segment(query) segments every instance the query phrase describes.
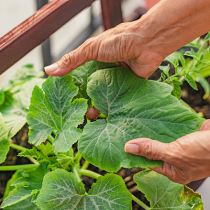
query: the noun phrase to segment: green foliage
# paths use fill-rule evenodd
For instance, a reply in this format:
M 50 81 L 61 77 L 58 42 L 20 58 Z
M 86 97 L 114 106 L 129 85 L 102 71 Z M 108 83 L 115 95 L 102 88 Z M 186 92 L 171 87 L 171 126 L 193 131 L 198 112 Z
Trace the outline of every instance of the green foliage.
M 44 177 L 43 186 L 38 197 L 37 204 L 42 210 L 52 210 L 56 209 L 63 210 L 67 209 L 72 210 L 92 209 L 93 210 L 103 210 L 112 209 L 127 210 L 131 209 L 131 203 L 132 199 L 131 195 L 127 189 L 124 182 L 120 176 L 112 174 L 108 174 L 103 177 L 99 177 L 99 178 L 95 184 L 93 184 L 91 190 L 87 193 L 86 193 L 83 182 L 78 182 L 76 178 L 73 173 L 70 173 L 62 169 L 58 169 L 48 174 Z
M 31 202 L 31 198 L 30 197 L 28 198 L 23 200 L 17 203 L 10 206 L 4 208 L 4 210 L 40 210 L 40 208 L 38 208 L 35 204 Z
M 117 63 L 105 63 L 94 60 L 95 61 L 88 62 L 71 72 L 71 74 L 73 78 L 75 85 L 79 87 L 79 89 L 77 97 L 82 98 L 89 99 L 89 96 L 88 96 L 86 91 L 87 87 L 88 79 L 91 74 L 98 70 L 104 69 L 111 68 L 119 66 L 119 64 Z
M 199 210 L 203 209 L 203 204 L 198 194 L 193 192 L 193 191 L 183 185 L 175 183 L 171 181 L 166 177 L 155 172 L 150 170 L 146 170 L 137 174 L 134 176 L 134 180 L 137 184 L 137 188 L 144 193 L 147 199 L 150 203 L 151 209 L 156 210 L 160 209 L 165 210 L 171 209 L 173 210 L 177 209 L 182 210 Z
M 101 70 L 96 72 L 91 75 L 88 84 L 87 93 L 94 102 L 95 107 L 100 110 L 102 114 L 106 115 L 108 119 L 98 119 L 97 121 L 87 124 L 79 141 L 79 151 L 86 160 L 100 168 L 110 172 L 116 172 L 122 167 L 128 168 L 137 167 L 151 167 L 162 164 L 161 162 L 149 160 L 143 157 L 133 155 L 125 152 L 124 147 L 125 143 L 132 139 L 143 137 L 154 139 L 167 143 L 175 140 L 182 136 L 198 130 L 204 119 L 199 118 L 179 102 L 175 97 L 171 96 L 172 87 L 166 84 L 153 81 L 148 81 L 137 77 L 133 72 L 126 68 L 122 67 L 117 68 Z
M 32 91 L 35 85 L 41 86 L 41 85 L 44 80 L 45 79 L 37 78 L 43 75 L 43 72 L 36 72 L 33 67 L 34 66 L 29 64 L 20 68 L 12 77 L 10 81 L 0 87 L 0 112 L 2 113 L 5 123 L 8 125 L 9 129 L 9 138 L 11 138 L 23 127 L 26 122 L 26 115 L 28 111 L 30 102 L 31 94 L 32 96 Z
M 1 136 L 0 143 L 4 141 L 8 143 L 8 133 L 11 138 L 25 123 L 26 115 L 29 126 L 29 142 L 33 144 L 32 149 L 26 149 L 18 155 L 22 157 L 33 158 L 41 164 L 35 165 L 36 169 L 30 170 L 24 170 L 14 175 L 8 184 L 4 200 L 1 207 L 7 210 L 20 209 L 39 209 L 43 210 L 54 209 L 84 209 L 89 210 L 96 209 L 101 210 L 110 209 L 117 210 L 131 209 L 132 197 L 121 177 L 113 174 L 107 174 L 103 177 L 96 173 L 85 169 L 89 162 L 109 172 L 116 172 L 122 167 L 128 168 L 137 167 L 145 167 L 161 165 L 162 161 L 153 161 L 124 152 L 124 145 L 129 140 L 140 137 L 146 137 L 158 140 L 162 142 L 171 142 L 186 134 L 197 131 L 204 120 L 200 118 L 182 105 L 176 97 L 180 98 L 180 82 L 177 76 L 170 77 L 169 66 L 162 67 L 164 81 L 173 83 L 173 87 L 168 84 L 140 79 L 129 68 L 119 67 L 117 63 L 109 64 L 93 61 L 85 64 L 70 74 L 62 77 L 50 77 L 43 83 L 42 79 L 33 78 L 36 74 L 31 73 L 12 79 L 7 87 L 0 92 L 0 101 L 3 105 L 1 111 L 8 128 L 0 117 L 0 128 Z M 167 184 L 169 181 L 156 175 L 147 176 L 148 171 L 135 176 L 142 177 L 142 185 L 139 180 L 136 181 L 154 208 L 146 209 L 155 209 L 157 204 L 159 208 L 166 209 L 166 205 L 172 207 L 180 202 L 180 206 L 193 207 L 202 206 L 199 196 L 194 194 L 188 189 L 174 183 Z M 84 116 L 90 103 L 99 109 L 103 118 L 86 124 L 83 131 L 77 127 L 84 122 Z M 87 193 L 80 178 L 81 174 L 98 179 Z M 146 178 L 152 184 L 155 178 L 159 185 L 158 190 L 153 185 L 151 190 L 157 190 L 155 195 L 147 192 L 149 188 L 144 182 Z M 4 162 L 9 146 L 4 148 L 0 145 L 0 157 Z M 178 59 L 168 58 L 176 67 L 176 73 L 182 72 L 178 65 Z M 183 73 L 184 77 L 188 79 L 193 87 L 191 75 Z M 71 147 L 78 141 L 79 152 Z M 80 165 L 82 156 L 86 160 L 85 167 Z M 153 196 L 161 198 L 155 205 Z M 184 60 L 180 57 L 183 66 L 187 66 Z M 7 97 L 6 88 L 12 95 Z M 170 185 L 173 194 L 167 190 Z M 30 72 L 32 67 L 26 66 L 24 72 L 28 67 Z M 29 107 L 30 98 L 31 102 Z
M 48 172 L 47 165 L 48 167 L 48 163 L 43 163 L 35 170 L 27 171 L 22 173 L 22 177 L 19 178 L 12 183 L 13 187 L 14 185 L 15 187 L 9 194 L 3 202 L 1 206 L 3 208 L 17 203 L 20 201 L 22 201 L 30 197 L 32 197 L 32 200 L 36 201 L 36 197 L 42 187 L 42 183 L 44 175 Z
M 166 58 L 166 60 L 170 62 L 175 68 L 175 74 L 171 75 L 169 73 L 168 66 L 162 66 L 158 67 L 164 72 L 161 75 L 160 81 L 162 79 L 163 81 L 173 85 L 173 89 L 172 94 L 180 100 L 181 92 L 181 88 L 177 86 L 181 86 L 184 79 L 193 89 L 198 90 L 196 82 L 199 82 L 203 88 L 205 92 L 204 99 L 208 99 L 210 92 L 210 87 L 207 80 L 204 78 L 210 76 L 210 48 L 207 44 L 209 41 L 210 33 L 208 33 L 205 39 L 197 39 L 190 43 L 185 46 L 187 47 L 191 47 L 191 49 L 183 54 L 184 51 L 176 52 Z M 176 81 L 182 82 L 179 85 Z M 181 66 L 178 65 L 180 60 Z
M 78 89 L 74 84 L 70 75 L 68 75 L 61 77 L 50 77 L 44 82 L 42 87 L 43 91 L 37 86 L 34 89 L 31 100 L 31 103 L 27 117 L 28 122 L 30 126 L 29 129 L 29 142 L 35 145 L 39 145 L 47 139 L 50 134 L 54 131 L 58 134 L 57 135 L 53 144 L 54 150 L 56 153 L 61 152 L 67 152 L 71 147 L 79 138 L 81 134 L 81 130 L 77 129 L 78 125 L 83 123 L 84 115 L 87 110 L 87 103 L 85 99 L 76 99 L 72 102 L 73 97 L 77 95 Z
M 4 162 L 6 158 L 6 156 L 9 150 L 9 146 L 8 135 L 9 130 L 6 124 L 5 124 L 2 116 L 0 112 L 0 164 Z

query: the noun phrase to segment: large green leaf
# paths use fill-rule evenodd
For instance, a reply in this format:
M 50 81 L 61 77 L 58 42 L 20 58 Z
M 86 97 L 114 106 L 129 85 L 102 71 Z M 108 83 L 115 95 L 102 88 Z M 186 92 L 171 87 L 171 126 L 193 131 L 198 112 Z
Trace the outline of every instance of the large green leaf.
M 204 120 L 199 118 L 186 107 L 180 103 L 178 99 L 171 95 L 172 87 L 166 84 L 158 82 L 145 80 L 138 77 L 128 69 L 120 66 L 119 68 L 109 69 L 98 71 L 92 74 L 88 83 L 87 91 L 92 100 L 94 100 L 95 107 L 100 110 L 102 114 L 106 115 L 108 119 L 98 119 L 97 121 L 87 124 L 79 141 L 79 150 L 85 159 L 91 163 L 102 169 L 112 172 L 118 171 L 122 167 L 130 168 L 135 167 L 150 167 L 163 164 L 159 161 L 154 161 L 141 157 L 126 153 L 123 148 L 126 142 L 134 138 L 145 137 L 165 142 L 171 142 L 184 135 L 197 131 Z
M 41 85 L 45 80 L 46 79 L 37 78 L 30 81 L 29 81 L 22 85 L 20 90 L 18 93 L 14 94 L 14 100 L 6 106 L 2 107 L 2 110 L 0 107 L 0 112 L 2 113 L 5 123 L 8 125 L 9 129 L 9 138 L 11 138 L 25 125 L 26 121 L 26 117 L 29 107 L 30 103 L 30 99 L 32 95 L 32 91 L 33 91 L 35 85 L 41 86 Z
M 40 208 L 38 208 L 35 204 L 31 202 L 31 197 L 28 198 L 17 203 L 10 206 L 4 208 L 4 210 L 40 210 Z
M 32 197 L 30 197 L 26 199 L 10 206 L 5 207 L 4 210 L 37 210 L 39 209 L 35 204 L 31 202 Z M 19 170 L 15 172 L 12 176 L 12 177 L 7 183 L 3 199 L 4 199 L 8 196 L 9 192 L 13 190 L 16 187 L 12 185 L 11 185 L 14 181 L 21 177 L 22 177 L 23 170 Z
M 28 198 L 32 196 L 35 198 L 42 186 L 42 183 L 44 175 L 48 172 L 48 163 L 42 163 L 37 169 L 28 171 L 22 174 L 23 176 L 14 181 L 12 184 L 12 185 L 16 187 L 11 191 L 7 197 L 6 197 L 1 206 L 3 208 L 7 206 L 10 206 Z
M 0 112 L 0 164 L 4 162 L 6 158 L 6 156 L 9 150 L 10 145 L 8 139 L 8 134 L 9 130 L 7 125 L 5 124 L 2 116 Z
M 76 178 L 73 173 L 70 173 L 62 169 L 57 169 L 57 170 L 47 174 L 44 178 L 43 185 L 37 200 L 37 205 L 43 210 L 52 210 L 56 209 L 63 210 L 69 209 L 67 210 L 106 210 L 110 209 L 117 210 L 127 210 L 131 209 L 131 205 L 132 197 L 126 187 L 124 182 L 120 176 L 112 174 L 108 174 L 103 177 L 99 177 L 96 183 L 92 185 L 92 190 L 91 188 L 87 194 L 85 191 L 84 185 L 82 182 L 78 182 Z
M 198 193 L 195 193 L 191 190 L 183 185 L 175 183 L 171 181 L 166 177 L 155 172 L 150 170 L 146 170 L 148 171 L 143 171 L 139 173 L 134 176 L 134 180 L 137 184 L 137 188 L 142 192 L 144 193 L 147 199 L 150 203 L 150 205 L 152 210 L 159 210 L 157 209 L 166 210 L 170 209 L 173 210 L 202 210 L 203 208 L 203 204 Z
M 38 87 L 36 86 L 33 91 L 31 102 L 27 119 L 30 126 L 29 129 L 29 142 L 33 144 L 38 145 L 45 141 L 52 131 L 58 132 L 55 141 L 53 142 L 54 152 L 67 152 L 73 144 L 77 141 L 81 134 L 81 130 L 77 129 L 78 125 L 83 123 L 85 113 L 87 110 L 87 103 L 85 99 L 76 99 L 72 102 L 73 97 L 78 94 L 78 89 L 73 83 L 71 75 L 67 75 L 62 77 L 50 77 L 42 84 L 43 91 Z
M 72 76 L 75 84 L 76 85 L 79 87 L 78 97 L 84 98 L 88 99 L 89 98 L 86 91 L 88 79 L 91 74 L 98 70 L 110 68 L 119 66 L 119 64 L 117 63 L 105 63 L 94 60 L 89 62 L 88 62 L 79 67 L 73 71 L 71 73 Z

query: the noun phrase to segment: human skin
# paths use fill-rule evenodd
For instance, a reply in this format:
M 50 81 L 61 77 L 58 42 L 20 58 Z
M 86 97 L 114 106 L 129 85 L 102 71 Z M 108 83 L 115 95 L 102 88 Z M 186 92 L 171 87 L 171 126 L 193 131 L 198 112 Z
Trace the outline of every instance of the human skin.
M 53 76 L 58 76 L 65 75 L 84 63 L 95 59 L 96 60 L 106 62 L 122 62 L 133 70 L 137 76 L 147 79 L 159 66 L 165 57 L 206 32 L 210 31 L 210 1 L 204 0 L 162 0 L 138 20 L 130 23 L 123 23 L 112 29 L 106 31 L 98 36 L 89 39 L 77 49 L 67 54 L 59 61 L 45 68 L 46 73 Z M 210 129 L 208 121 L 205 121 L 205 127 L 201 126 L 201 131 L 193 133 L 176 140 L 175 142 L 168 144 L 161 143 L 150 139 L 137 139 L 129 141 L 125 146 L 125 151 L 138 155 L 144 156 L 150 159 L 157 159 L 165 161 L 163 167 L 156 167 L 152 169 L 158 172 L 165 175 L 175 182 L 185 184 L 191 181 L 210 176 L 210 131 L 207 130 Z M 139 144 L 139 152 L 133 147 Z M 203 128 L 208 131 L 202 131 Z

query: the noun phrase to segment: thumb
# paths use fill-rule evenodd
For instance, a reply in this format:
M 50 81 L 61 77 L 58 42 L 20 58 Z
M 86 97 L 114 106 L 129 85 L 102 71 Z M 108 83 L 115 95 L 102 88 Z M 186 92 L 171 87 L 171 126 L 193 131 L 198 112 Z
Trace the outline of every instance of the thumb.
M 125 150 L 126 152 L 141 156 L 148 158 L 146 159 L 154 160 L 158 160 L 167 161 L 169 155 L 168 153 L 169 147 L 168 149 L 168 144 L 146 138 L 137 138 L 139 139 L 134 139 L 130 141 L 125 144 Z
M 79 47 L 75 50 L 63 56 L 62 59 L 55 63 L 49 66 L 45 67 L 45 70 L 48 75 L 55 76 L 61 76 L 65 75 L 69 73 L 73 70 L 77 68 L 81 65 L 87 62 L 92 60 L 97 59 L 97 54 L 98 50 L 97 49 L 98 43 L 95 38 L 90 38 Z

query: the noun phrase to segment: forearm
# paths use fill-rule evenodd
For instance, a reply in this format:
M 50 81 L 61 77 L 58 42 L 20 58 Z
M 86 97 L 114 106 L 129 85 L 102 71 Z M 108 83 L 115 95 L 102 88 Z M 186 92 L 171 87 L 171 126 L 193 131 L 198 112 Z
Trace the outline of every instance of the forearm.
M 144 37 L 144 40 L 146 44 L 145 48 L 150 48 L 151 51 L 155 50 L 165 57 L 191 41 L 209 31 L 210 31 L 210 1 L 206 0 L 173 0 L 163 0 L 155 6 L 144 15 L 140 20 L 136 21 L 136 25 L 139 31 L 139 34 Z

